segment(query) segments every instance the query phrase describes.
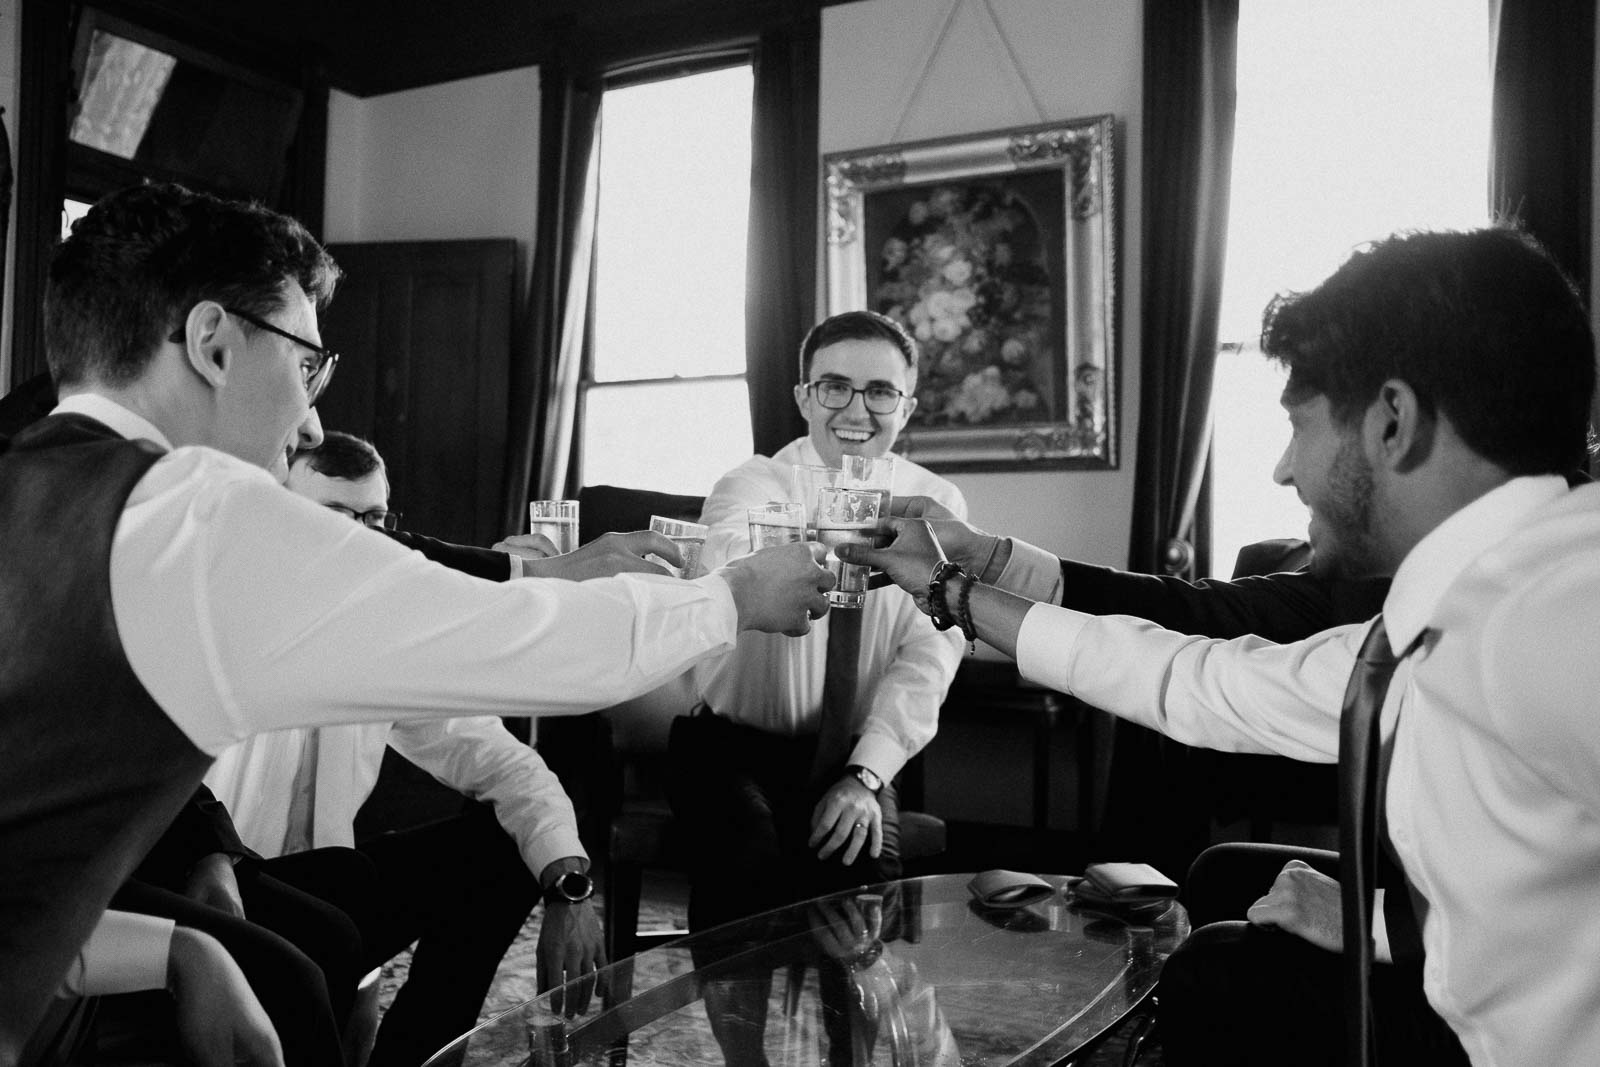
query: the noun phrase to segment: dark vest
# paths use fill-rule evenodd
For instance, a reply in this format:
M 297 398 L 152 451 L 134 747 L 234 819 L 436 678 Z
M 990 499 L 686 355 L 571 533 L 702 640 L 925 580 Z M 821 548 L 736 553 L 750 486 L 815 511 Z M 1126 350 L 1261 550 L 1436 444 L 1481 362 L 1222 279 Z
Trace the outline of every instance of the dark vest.
M 112 610 L 109 564 L 113 534 L 131 489 L 161 455 L 153 445 L 122 439 L 93 419 L 70 415 L 49 417 L 21 432 L 0 455 L 0 1063 L 12 1062 L 110 898 L 197 786 L 209 761 L 176 727 L 137 680 L 123 652 Z

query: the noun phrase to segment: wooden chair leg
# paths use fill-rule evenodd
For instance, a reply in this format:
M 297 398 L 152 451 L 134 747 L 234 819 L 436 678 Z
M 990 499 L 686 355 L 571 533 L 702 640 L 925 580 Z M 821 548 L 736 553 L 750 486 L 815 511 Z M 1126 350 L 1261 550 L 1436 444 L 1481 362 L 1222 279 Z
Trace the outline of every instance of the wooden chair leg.
M 608 865 L 604 880 L 605 899 L 604 904 L 605 933 L 608 957 L 613 963 L 635 954 L 643 872 L 639 865 L 613 860 Z

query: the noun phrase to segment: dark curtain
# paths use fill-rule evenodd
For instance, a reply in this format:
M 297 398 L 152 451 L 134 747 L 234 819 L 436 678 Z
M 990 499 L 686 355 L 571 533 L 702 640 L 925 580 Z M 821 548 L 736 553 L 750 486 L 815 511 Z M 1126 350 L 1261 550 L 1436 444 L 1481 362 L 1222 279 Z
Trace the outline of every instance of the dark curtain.
M 520 313 L 513 368 L 506 497 L 502 527 L 511 531 L 524 528 L 526 501 L 531 497 L 567 498 L 576 384 L 587 320 L 593 225 L 592 169 L 601 97 L 600 79 L 553 61 L 541 67 L 540 161 L 537 235 L 527 297 Z
M 1235 107 L 1235 70 L 1238 0 L 1146 0 L 1144 7 L 1142 378 L 1131 552 L 1132 570 L 1192 576 L 1207 568 L 1208 544 L 1195 516 L 1209 448 L 1209 404 L 1217 344 L 1217 325 L 1224 265 Z
M 1587 299 L 1590 284 L 1595 0 L 1490 0 L 1493 78 L 1490 195 L 1490 210 L 1516 218 L 1541 241 L 1576 280 Z
M 804 432 L 804 425 L 791 395 L 798 377 L 795 360 L 800 340 L 815 321 L 817 206 L 819 194 L 817 153 L 818 123 L 820 17 L 814 8 L 786 25 L 762 34 L 755 54 L 746 305 L 747 380 L 755 451 L 768 455 Z
M 1238 0 L 1147 0 L 1144 6 L 1144 150 L 1141 407 L 1131 553 L 1132 570 L 1193 576 L 1208 568 L 1208 518 L 1200 513 L 1210 442 L 1209 411 L 1224 260 L 1234 123 Z M 1208 812 L 1193 798 L 1209 796 L 1212 767 L 1199 753 L 1141 727 L 1119 722 L 1114 727 L 1106 811 L 1099 842 L 1101 854 L 1150 862 L 1181 883 L 1192 859 L 1208 842 Z

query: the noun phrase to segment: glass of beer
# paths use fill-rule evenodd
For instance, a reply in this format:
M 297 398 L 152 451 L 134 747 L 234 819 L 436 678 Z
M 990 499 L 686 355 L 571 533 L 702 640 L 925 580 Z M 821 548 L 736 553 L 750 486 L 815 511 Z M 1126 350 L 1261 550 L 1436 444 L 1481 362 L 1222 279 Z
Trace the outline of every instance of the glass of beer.
M 676 576 L 686 578 L 699 577 L 700 557 L 708 529 L 706 525 L 652 514 L 650 525 L 650 530 L 668 536 L 679 549 L 683 562 L 682 567 L 676 567 L 652 553 L 647 557 L 666 567 Z
M 844 543 L 874 544 L 883 497 L 880 490 L 830 486 L 817 489 L 815 517 L 818 540 L 828 548 L 826 564 L 838 580 L 835 588 L 827 593 L 829 604 L 836 608 L 858 609 L 864 607 L 869 571 L 867 566 L 846 564 L 837 557 L 834 548 Z
M 765 504 L 748 508 L 747 513 L 751 548 L 753 552 L 767 547 L 797 542 L 804 539 L 804 511 L 802 505 L 792 502 L 770 502 Z
M 579 502 L 575 500 L 536 500 L 529 503 L 530 533 L 543 535 L 555 545 L 557 553 L 564 554 L 574 551 L 578 545 L 579 513 Z

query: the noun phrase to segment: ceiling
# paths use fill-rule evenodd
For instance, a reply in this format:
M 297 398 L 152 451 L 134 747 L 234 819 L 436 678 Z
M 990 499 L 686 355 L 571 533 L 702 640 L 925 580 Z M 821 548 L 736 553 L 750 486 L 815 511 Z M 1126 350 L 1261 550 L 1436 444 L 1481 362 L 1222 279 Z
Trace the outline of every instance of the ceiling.
M 100 0 L 96 5 L 190 44 L 271 68 L 294 68 L 302 60 L 321 66 L 331 87 L 362 97 L 563 59 L 575 63 L 642 58 L 712 41 L 746 39 L 803 11 L 847 0 L 458 0 L 281 0 L 197 3 L 193 0 Z

